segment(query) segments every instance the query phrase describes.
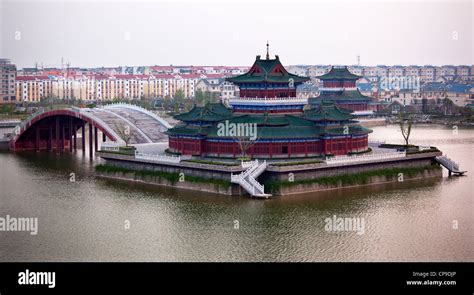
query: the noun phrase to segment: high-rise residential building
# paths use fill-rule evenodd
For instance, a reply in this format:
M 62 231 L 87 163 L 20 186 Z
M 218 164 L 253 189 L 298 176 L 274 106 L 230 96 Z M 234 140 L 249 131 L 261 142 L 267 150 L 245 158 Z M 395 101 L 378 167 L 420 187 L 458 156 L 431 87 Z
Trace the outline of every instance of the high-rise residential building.
M 0 59 L 0 103 L 11 103 L 16 101 L 15 86 L 16 70 L 16 66 L 9 61 L 11 60 L 5 59 Z

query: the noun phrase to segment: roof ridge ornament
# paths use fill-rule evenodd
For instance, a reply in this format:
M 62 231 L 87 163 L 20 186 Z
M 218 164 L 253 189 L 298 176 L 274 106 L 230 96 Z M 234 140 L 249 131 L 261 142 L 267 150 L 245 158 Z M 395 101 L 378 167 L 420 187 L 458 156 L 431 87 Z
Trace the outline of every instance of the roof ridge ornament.
M 267 39 L 267 44 L 266 45 L 267 49 L 266 54 L 266 59 L 269 60 L 269 43 Z

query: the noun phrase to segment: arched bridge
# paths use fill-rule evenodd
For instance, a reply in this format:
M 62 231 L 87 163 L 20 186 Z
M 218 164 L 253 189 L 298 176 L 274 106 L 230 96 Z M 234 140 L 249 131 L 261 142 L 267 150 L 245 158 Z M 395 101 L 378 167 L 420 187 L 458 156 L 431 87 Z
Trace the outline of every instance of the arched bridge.
M 102 142 L 107 140 L 123 143 L 135 144 L 148 143 L 154 143 L 166 141 L 167 137 L 163 132 L 172 126 L 157 115 L 143 108 L 134 105 L 119 103 L 96 108 L 56 107 L 43 108 L 30 116 L 16 127 L 10 146 L 11 150 L 71 150 L 76 149 L 78 132 L 82 133 L 82 147 L 85 152 L 86 138 L 86 129 L 88 130 L 90 152 L 92 155 L 92 145 L 98 150 L 98 134 L 102 132 Z

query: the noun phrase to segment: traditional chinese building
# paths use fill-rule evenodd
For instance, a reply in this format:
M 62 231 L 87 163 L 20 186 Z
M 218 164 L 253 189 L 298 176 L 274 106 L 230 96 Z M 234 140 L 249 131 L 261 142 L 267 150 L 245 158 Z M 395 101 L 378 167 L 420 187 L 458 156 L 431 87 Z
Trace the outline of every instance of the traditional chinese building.
M 226 80 L 235 84 L 240 88 L 240 96 L 228 101 L 234 112 L 243 113 L 297 113 L 302 112 L 303 108 L 307 103 L 307 98 L 296 98 L 296 87 L 301 84 L 309 80 L 309 78 L 295 75 L 290 73 L 284 68 L 279 59 L 277 54 L 274 59 L 270 59 L 267 51 L 267 58 L 263 59 L 258 55 L 253 65 L 247 73 L 226 79 Z
M 372 100 L 371 98 L 360 93 L 360 92 L 356 86 L 356 81 L 362 77 L 351 73 L 346 67 L 332 67 L 328 73 L 318 77 L 323 82 L 323 86 L 320 90 L 320 94 L 318 97 L 312 98 L 309 101 L 312 107 L 317 107 L 323 101 L 331 100 L 335 102 L 337 106 L 354 111 L 365 111 L 370 109 L 369 104 Z
M 170 151 L 186 155 L 235 158 L 243 155 L 260 158 L 285 158 L 312 157 L 330 155 L 341 155 L 368 151 L 368 134 L 372 131 L 361 126 L 354 120 L 350 110 L 342 109 L 331 100 L 321 101 L 318 106 L 307 111 L 302 110 L 308 101 L 296 98 L 296 86 L 309 79 L 288 73 L 277 57 L 270 59 L 267 51 L 266 59 L 257 58 L 253 65 L 247 73 L 227 80 L 240 86 L 240 97 L 229 101 L 230 108 L 221 103 L 195 106 L 188 112 L 174 116 L 180 123 L 167 131 Z M 255 134 L 243 134 L 245 130 L 251 130 L 255 127 Z M 354 85 L 348 82 L 348 86 Z

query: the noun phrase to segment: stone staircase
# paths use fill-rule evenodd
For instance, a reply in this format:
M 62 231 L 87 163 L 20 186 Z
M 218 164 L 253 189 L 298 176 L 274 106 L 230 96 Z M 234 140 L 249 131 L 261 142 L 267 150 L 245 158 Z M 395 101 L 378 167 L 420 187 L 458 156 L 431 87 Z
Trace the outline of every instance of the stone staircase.
M 459 164 L 454 161 L 446 156 L 446 155 L 443 156 L 439 156 L 435 158 L 436 161 L 443 166 L 449 171 L 449 176 L 452 173 L 460 175 L 462 175 L 468 171 L 464 171 L 460 170 L 459 165 Z
M 231 174 L 231 182 L 238 184 L 244 188 L 252 197 L 261 198 L 268 198 L 272 195 L 264 193 L 264 185 L 261 184 L 255 179 L 264 172 L 267 166 L 266 161 L 260 162 L 257 160 L 246 162 L 242 162 L 242 167 L 247 168 L 247 169 L 239 174 Z

